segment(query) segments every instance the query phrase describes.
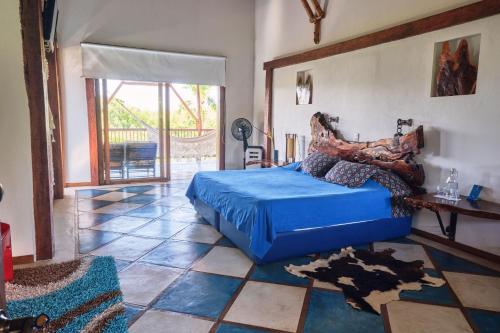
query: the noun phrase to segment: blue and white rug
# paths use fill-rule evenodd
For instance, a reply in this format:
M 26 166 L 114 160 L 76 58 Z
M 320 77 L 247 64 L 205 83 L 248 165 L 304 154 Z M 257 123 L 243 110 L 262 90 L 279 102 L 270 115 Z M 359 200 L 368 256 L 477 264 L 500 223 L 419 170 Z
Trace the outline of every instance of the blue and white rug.
M 127 332 L 127 323 L 124 311 L 123 301 L 113 257 L 89 257 L 73 261 L 17 270 L 14 274 L 14 280 L 6 285 L 7 311 L 9 318 L 16 318 L 30 316 L 36 317 L 43 313 L 51 319 L 43 332 L 75 332 L 110 333 Z

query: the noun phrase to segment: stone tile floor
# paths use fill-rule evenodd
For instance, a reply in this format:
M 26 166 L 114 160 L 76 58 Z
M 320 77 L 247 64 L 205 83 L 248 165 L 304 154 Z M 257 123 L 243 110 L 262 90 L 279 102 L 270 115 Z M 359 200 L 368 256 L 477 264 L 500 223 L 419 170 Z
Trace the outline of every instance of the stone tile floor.
M 440 288 L 425 287 L 421 292 L 402 292 L 400 301 L 389 303 L 384 307 L 382 316 L 354 310 L 345 301 L 342 293 L 330 285 L 298 278 L 287 273 L 282 267 L 290 263 L 301 264 L 309 262 L 308 256 L 266 265 L 255 265 L 238 249 L 197 215 L 184 195 L 186 183 L 169 184 L 87 189 L 76 192 L 77 219 L 78 227 L 77 255 L 113 255 L 116 260 L 130 324 L 130 332 L 215 332 L 219 333 L 286 332 L 405 332 L 477 332 L 481 333 L 500 332 L 500 268 L 485 261 L 415 236 L 372 244 L 378 250 L 389 247 L 396 249 L 396 257 L 405 260 L 424 259 L 426 269 L 430 274 L 446 278 L 447 284 Z M 72 208 L 59 208 L 61 220 L 72 214 Z M 69 245 L 58 245 L 61 250 L 68 251 Z M 56 253 L 58 248 L 56 235 Z M 67 233 L 70 228 L 62 230 Z

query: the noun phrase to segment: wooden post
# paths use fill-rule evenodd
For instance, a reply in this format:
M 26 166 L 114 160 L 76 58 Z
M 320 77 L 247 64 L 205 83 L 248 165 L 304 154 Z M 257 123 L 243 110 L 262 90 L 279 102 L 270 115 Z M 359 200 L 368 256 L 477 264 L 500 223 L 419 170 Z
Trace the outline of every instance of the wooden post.
M 48 109 L 45 103 L 44 79 L 43 74 L 44 50 L 42 34 L 42 19 L 41 2 L 37 0 L 20 0 L 20 6 L 21 26 L 25 80 L 30 118 L 33 185 L 33 194 L 36 256 L 37 260 L 51 259 L 53 255 L 52 212 L 52 186 L 49 168 L 49 157 L 51 153 L 51 146 L 49 142 L 49 135 L 47 124 Z
M 268 135 L 265 138 L 265 155 L 267 160 L 272 160 L 274 152 L 272 150 L 275 148 L 271 146 L 273 141 L 269 136 L 270 133 L 272 133 L 273 125 L 273 69 L 266 69 L 265 90 L 265 131 Z
M 165 147 L 164 118 L 164 106 L 163 87 L 163 83 L 158 83 L 158 112 L 159 120 L 158 118 L 159 124 L 159 144 L 160 166 L 160 177 L 163 178 L 165 177 Z
M 103 129 L 104 141 L 103 145 L 104 151 L 104 163 L 105 183 L 109 185 L 111 180 L 110 177 L 110 156 L 109 133 L 109 122 L 108 113 L 107 80 L 103 78 L 102 83 L 102 99 L 103 101 L 102 105 L 103 125 Z
M 170 135 L 171 137 L 170 128 L 170 84 L 165 83 L 165 92 L 164 96 L 165 100 L 164 104 L 165 106 L 165 130 L 166 134 L 165 139 L 165 146 L 166 166 L 166 177 L 167 181 L 171 181 L 171 158 Z
M 95 84 L 94 79 L 87 78 L 85 81 L 86 85 L 87 110 L 88 114 L 89 141 L 90 161 L 91 185 L 95 186 L 99 185 L 99 164 L 98 151 L 97 116 L 96 107 Z
M 225 170 L 225 137 L 226 115 L 226 88 L 222 86 L 219 89 L 219 147 L 218 151 L 219 155 L 219 170 Z

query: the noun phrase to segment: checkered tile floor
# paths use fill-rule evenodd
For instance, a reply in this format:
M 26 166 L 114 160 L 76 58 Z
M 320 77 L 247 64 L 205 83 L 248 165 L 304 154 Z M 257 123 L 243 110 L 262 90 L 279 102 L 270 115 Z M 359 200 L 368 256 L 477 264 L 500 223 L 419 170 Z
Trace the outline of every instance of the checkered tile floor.
M 307 256 L 266 265 L 256 266 L 228 240 L 198 217 L 184 195 L 186 184 L 175 183 L 166 185 L 150 185 L 78 191 L 79 252 L 83 255 L 111 255 L 115 257 L 127 309 L 131 332 L 215 332 L 219 333 L 286 332 L 391 332 L 395 333 L 430 332 L 472 332 L 487 333 L 500 332 L 500 272 L 417 242 L 411 237 L 371 245 L 376 250 L 392 247 L 396 250 L 396 257 L 403 260 L 424 260 L 426 269 L 430 274 L 446 278 L 447 284 L 440 288 L 425 287 L 421 292 L 402 292 L 400 301 L 387 304 L 381 316 L 355 310 L 346 304 L 342 293 L 329 284 L 315 282 L 290 275 L 283 268 L 287 263 L 302 264 L 311 261 Z

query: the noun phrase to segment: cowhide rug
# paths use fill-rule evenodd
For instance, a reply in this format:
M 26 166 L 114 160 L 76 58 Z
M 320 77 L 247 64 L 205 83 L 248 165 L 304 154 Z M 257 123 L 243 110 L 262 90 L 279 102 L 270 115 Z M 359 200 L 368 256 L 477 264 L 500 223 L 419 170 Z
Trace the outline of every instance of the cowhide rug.
M 431 277 L 423 271 L 423 261 L 419 260 L 408 262 L 395 259 L 391 254 L 395 252 L 392 248 L 379 252 L 373 252 L 365 250 L 355 250 L 350 247 L 342 250 L 340 254 L 333 254 L 327 259 L 319 259 L 308 264 L 300 266 L 290 265 L 284 268 L 290 273 L 302 278 L 311 277 L 320 281 L 331 283 L 342 290 L 348 303 L 354 308 L 380 314 L 382 305 L 398 299 L 400 292 L 405 290 L 418 291 L 422 289 L 422 284 L 434 287 L 440 287 L 446 283 L 443 279 Z

